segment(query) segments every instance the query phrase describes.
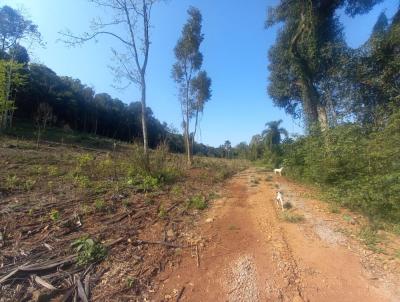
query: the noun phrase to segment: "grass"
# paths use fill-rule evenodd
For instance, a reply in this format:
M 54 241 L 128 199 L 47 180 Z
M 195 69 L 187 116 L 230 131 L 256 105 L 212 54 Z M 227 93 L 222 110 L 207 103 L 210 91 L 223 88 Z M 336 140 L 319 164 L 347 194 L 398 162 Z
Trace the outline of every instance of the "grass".
M 203 209 L 207 208 L 207 202 L 205 197 L 199 194 L 198 195 L 192 196 L 187 202 L 187 204 L 188 208 L 192 208 L 200 210 L 205 210 Z
M 361 241 L 371 250 L 375 252 L 382 252 L 382 249 L 377 246 L 382 242 L 383 238 L 378 232 L 376 229 L 370 226 L 365 226 L 360 230 L 359 234 L 358 234 Z
M 55 222 L 57 222 L 60 218 L 60 214 L 58 210 L 54 209 L 52 209 L 49 215 L 50 219 Z
M 329 210 L 332 214 L 333 213 L 339 214 L 340 212 L 340 208 L 338 204 L 334 203 L 330 203 L 329 206 Z
M 300 214 L 296 213 L 292 211 L 285 211 L 281 213 L 281 219 L 287 222 L 292 223 L 299 223 L 305 220 L 304 216 Z

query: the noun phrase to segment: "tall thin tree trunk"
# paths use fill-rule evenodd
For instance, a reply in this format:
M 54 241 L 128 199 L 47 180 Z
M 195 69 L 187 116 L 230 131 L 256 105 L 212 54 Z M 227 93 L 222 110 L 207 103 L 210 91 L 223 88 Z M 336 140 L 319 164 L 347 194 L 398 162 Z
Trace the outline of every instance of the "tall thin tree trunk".
M 186 115 L 185 130 L 186 147 L 187 153 L 187 164 L 189 168 L 191 165 L 191 151 L 190 144 L 189 127 L 189 105 L 187 101 Z
M 195 137 L 197 130 L 198 124 L 198 120 L 199 110 L 197 109 L 196 111 L 195 122 L 193 134 L 192 141 L 192 146 L 191 144 L 192 150 L 192 156 L 194 153 Z
M 147 130 L 146 111 L 146 87 L 145 78 L 144 74 L 142 74 L 141 79 L 141 110 L 142 129 L 143 135 L 143 143 L 144 153 L 147 161 L 148 155 L 148 134 Z

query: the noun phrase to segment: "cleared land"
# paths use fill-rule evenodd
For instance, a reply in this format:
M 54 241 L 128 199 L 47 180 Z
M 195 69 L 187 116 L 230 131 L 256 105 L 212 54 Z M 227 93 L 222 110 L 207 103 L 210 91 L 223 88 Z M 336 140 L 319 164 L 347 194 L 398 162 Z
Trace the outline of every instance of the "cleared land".
M 146 171 L 140 149 L 132 145 L 109 145 L 109 149 L 83 148 L 50 143 L 42 144 L 38 150 L 32 141 L 4 139 L 0 144 L 0 234 L 0 301 L 164 301 L 399 301 L 400 245 L 398 236 L 369 228 L 367 219 L 348 211 L 319 201 L 315 191 L 259 168 L 246 168 L 245 162 L 197 158 L 195 166 L 187 171 L 184 165 L 184 158 L 167 152 L 161 148 L 151 153 L 150 165 Z M 277 190 L 283 192 L 285 201 L 290 202 L 291 208 L 281 212 L 274 201 Z
M 20 301 L 57 299 L 104 300 L 145 300 L 157 286 L 154 277 L 170 264 L 179 261 L 181 249 L 185 249 L 190 242 L 187 233 L 193 226 L 200 213 L 216 197 L 215 193 L 223 181 L 244 167 L 242 163 L 200 158 L 196 160 L 197 165 L 187 172 L 184 166 L 184 158 L 159 149 L 151 153 L 149 172 L 145 171 L 140 148 L 128 145 L 118 145 L 115 150 L 82 148 L 49 143 L 42 144 L 38 150 L 34 142 L 3 139 L 0 143 L 0 301 Z

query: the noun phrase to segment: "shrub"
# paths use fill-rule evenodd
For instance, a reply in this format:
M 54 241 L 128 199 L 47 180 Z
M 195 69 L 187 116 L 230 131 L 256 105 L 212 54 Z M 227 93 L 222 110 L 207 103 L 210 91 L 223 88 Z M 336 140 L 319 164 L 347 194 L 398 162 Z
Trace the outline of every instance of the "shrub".
M 325 192 L 325 197 L 338 204 L 363 213 L 372 221 L 380 220 L 400 225 L 400 154 L 399 150 L 400 140 L 400 109 L 387 120 L 386 124 L 367 129 L 356 124 L 347 124 L 328 130 L 321 134 L 315 134 L 299 137 L 295 140 L 282 145 L 284 166 L 286 174 L 292 178 L 319 185 Z
M 96 212 L 102 212 L 106 210 L 106 202 L 102 199 L 97 199 L 94 204 Z
M 290 211 L 284 211 L 286 212 L 282 212 L 281 217 L 283 220 L 292 223 L 296 223 L 304 221 L 304 216 L 300 214 L 295 213 Z
M 52 209 L 49 215 L 51 220 L 55 222 L 59 220 L 60 216 L 60 214 L 58 210 L 54 209 Z
M 189 199 L 187 203 L 189 209 L 190 208 L 194 208 L 200 210 L 204 210 L 207 206 L 207 202 L 205 197 L 201 195 L 195 195 Z
M 102 260 L 106 257 L 107 253 L 106 249 L 101 244 L 96 242 L 88 236 L 84 236 L 74 241 L 71 246 L 78 254 L 78 259 L 77 263 L 80 265 L 86 265 L 94 262 L 98 262 Z

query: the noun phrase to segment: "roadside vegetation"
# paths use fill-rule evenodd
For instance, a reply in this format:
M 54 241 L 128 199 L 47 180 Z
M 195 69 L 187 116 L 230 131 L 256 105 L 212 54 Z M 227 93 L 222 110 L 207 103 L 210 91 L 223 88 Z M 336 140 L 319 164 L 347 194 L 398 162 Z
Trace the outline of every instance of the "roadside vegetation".
M 242 143 L 233 148 L 234 157 L 250 159 L 260 165 L 271 169 L 283 167 L 283 174 L 295 180 L 318 186 L 321 190 L 324 199 L 331 202 L 331 212 L 340 212 L 340 205 L 362 213 L 368 218 L 373 228 L 383 228 L 396 232 L 400 223 L 400 113 L 399 109 L 400 15 L 399 9 L 390 20 L 384 13 L 380 15 L 367 42 L 358 49 L 350 49 L 343 39 L 341 26 L 334 13 L 340 7 L 344 7 L 350 16 L 370 10 L 374 4 L 358 2 L 346 7 L 345 1 L 338 1 L 333 5 L 314 8 L 296 2 L 292 5 L 285 6 L 286 0 L 281 2 L 269 11 L 267 26 L 282 22 L 282 29 L 269 53 L 270 65 L 270 75 L 268 91 L 275 105 L 284 109 L 295 118 L 301 118 L 305 126 L 305 135 L 290 135 L 281 125 L 282 120 L 267 122 L 265 131 L 252 137 L 249 145 Z M 326 26 L 330 28 L 331 32 L 325 32 Z

